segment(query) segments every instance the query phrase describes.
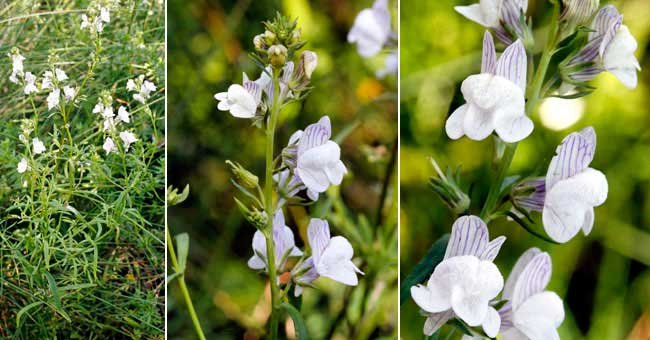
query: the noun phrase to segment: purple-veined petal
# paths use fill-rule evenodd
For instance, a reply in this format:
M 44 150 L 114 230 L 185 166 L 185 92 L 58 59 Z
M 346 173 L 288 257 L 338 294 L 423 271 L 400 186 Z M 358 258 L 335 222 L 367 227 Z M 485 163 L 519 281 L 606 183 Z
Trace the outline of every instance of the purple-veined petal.
M 493 261 L 498 254 L 503 243 L 505 242 L 506 238 L 505 236 L 499 236 L 487 244 L 485 248 L 479 256 L 478 255 L 479 259 L 489 261 Z
M 527 58 L 525 48 L 521 40 L 517 40 L 507 48 L 499 58 L 496 65 L 496 75 L 506 78 L 514 83 L 525 93 L 526 87 Z
M 502 295 L 504 300 L 511 300 L 513 295 L 515 286 L 521 274 L 527 266 L 529 262 L 533 259 L 538 255 L 542 253 L 540 249 L 534 247 L 529 249 L 520 256 L 514 266 L 505 284 Z
M 554 185 L 560 180 L 571 177 L 587 168 L 593 159 L 596 147 L 595 138 L 595 131 L 592 135 L 593 128 L 587 127 L 581 132 L 575 132 L 568 135 L 556 149 L 556 156 L 553 157 L 549 166 L 546 177 L 546 188 L 547 192 L 551 190 Z
M 497 64 L 496 52 L 493 38 L 489 31 L 486 31 L 484 35 L 483 44 L 482 58 L 481 73 L 487 73 L 494 74 L 496 70 L 496 62 Z
M 469 255 L 478 256 L 482 254 L 489 242 L 489 233 L 486 225 L 478 216 L 461 216 L 453 224 L 450 238 L 446 250 L 444 258 L 445 259 L 458 256 Z
M 328 222 L 325 220 L 314 218 L 312 218 L 309 223 L 307 230 L 308 235 L 308 239 L 312 252 L 312 257 L 314 262 L 318 262 L 324 249 L 326 248 L 330 240 L 330 230 Z
M 541 292 L 546 288 L 551 277 L 552 267 L 551 259 L 548 253 L 543 252 L 537 255 L 529 261 L 517 279 L 511 300 L 513 308 L 516 312 L 520 305 L 532 296 Z
M 593 21 L 591 27 L 594 31 L 589 33 L 589 40 L 600 39 L 599 55 L 603 55 L 605 50 L 616 34 L 617 31 L 622 22 L 622 17 L 614 5 L 607 5 L 600 9 Z
M 527 0 L 503 0 L 500 14 L 501 20 L 505 25 L 507 27 L 514 31 L 517 35 L 521 35 L 523 31 L 521 25 L 520 18 L 523 13 L 524 17 L 527 10 Z
M 343 174 L 347 171 L 340 161 L 340 149 L 338 145 L 331 141 L 326 141 L 325 144 L 309 149 L 298 157 L 297 167 L 295 171 L 308 189 L 318 192 L 324 192 L 332 182 L 331 179 L 337 180 L 339 184 Z
M 449 320 L 454 317 L 453 311 L 449 309 L 449 310 L 443 312 L 437 313 L 432 313 L 428 314 L 424 325 L 423 332 L 425 336 L 430 336 L 443 326 Z
M 474 4 L 466 6 L 455 6 L 453 9 L 466 18 L 479 24 L 484 27 L 488 28 L 494 24 L 488 20 L 487 21 L 482 12 L 481 5 L 477 3 L 478 4 Z
M 302 155 L 306 151 L 314 147 L 322 145 L 330 139 L 331 135 L 331 125 L 330 120 L 328 116 L 323 116 L 317 123 L 309 125 L 304 131 L 300 139 L 298 146 L 298 155 Z

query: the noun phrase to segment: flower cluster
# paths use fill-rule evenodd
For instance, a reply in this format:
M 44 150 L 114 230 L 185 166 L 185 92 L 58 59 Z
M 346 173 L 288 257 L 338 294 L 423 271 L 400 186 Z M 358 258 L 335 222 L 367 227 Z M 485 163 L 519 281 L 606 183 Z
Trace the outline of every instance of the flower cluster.
M 272 76 L 275 71 L 273 67 L 267 66 L 262 72 L 259 78 L 255 80 L 250 80 L 246 73 L 243 73 L 243 80 L 241 85 L 237 84 L 230 85 L 227 92 L 215 93 L 214 97 L 218 102 L 218 109 L 222 111 L 229 111 L 231 115 L 237 118 L 252 119 L 258 121 L 265 116 L 275 103 L 276 91 Z M 311 51 L 302 51 L 297 68 L 293 61 L 289 61 L 279 69 L 278 90 L 277 96 L 279 105 L 300 99 L 304 92 L 308 91 L 312 74 L 316 68 L 318 63 L 317 55 Z
M 354 23 L 347 36 L 348 43 L 357 44 L 357 50 L 360 55 L 365 58 L 370 58 L 379 54 L 382 50 L 395 44 L 397 37 L 391 26 L 391 19 L 388 7 L 388 0 L 376 0 L 371 8 L 364 9 L 357 14 Z M 393 47 L 384 60 L 385 68 L 377 72 L 378 79 L 390 74 L 397 74 L 398 70 L 398 51 Z
M 136 78 L 127 80 L 126 89 L 131 92 L 135 92 L 133 95 L 133 99 L 143 104 L 145 104 L 151 95 L 151 93 L 156 91 L 158 89 L 152 81 L 146 80 L 144 75 L 141 75 Z
M 478 216 L 462 216 L 453 224 L 450 238 L 442 261 L 435 268 L 426 285 L 411 286 L 411 296 L 427 317 L 424 327 L 424 334 L 429 336 L 450 320 L 456 318 L 471 329 L 476 339 L 481 339 L 486 336 L 492 338 L 500 334 L 505 339 L 531 339 L 536 340 L 559 339 L 557 329 L 564 319 L 564 308 L 561 300 L 555 293 L 544 291 L 551 277 L 552 266 L 550 256 L 536 248 L 529 249 L 518 260 L 505 283 L 500 271 L 493 262 L 506 239 L 501 235 L 490 242 L 487 226 Z M 501 292 L 501 299 L 497 298 Z
M 107 134 L 105 141 L 102 147 L 107 155 L 118 150 L 112 137 L 118 132 L 117 127 L 123 124 L 127 124 L 131 122 L 130 114 L 125 106 L 119 105 L 116 116 L 113 106 L 113 98 L 108 93 L 104 93 L 98 100 L 92 111 L 92 113 L 98 114 L 103 120 L 103 127 L 102 131 Z M 138 141 L 137 137 L 132 132 L 124 130 L 124 131 L 119 132 L 119 138 L 122 140 L 125 152 L 128 152 L 130 145 Z
M 38 87 L 37 78 L 31 71 L 24 72 L 24 62 L 26 58 L 20 54 L 17 49 L 13 49 L 8 55 L 12 62 L 12 72 L 8 79 L 15 84 L 22 85 L 24 94 L 30 96 L 38 93 L 42 91 L 49 91 L 46 100 L 49 111 L 59 106 L 62 98 L 66 103 L 72 101 L 76 98 L 77 90 L 75 87 L 64 84 L 69 78 L 65 71 L 57 67 L 53 67 L 53 69 L 45 71 L 42 76 L 42 80 Z
M 92 34 L 98 34 L 102 33 L 106 24 L 110 23 L 110 12 L 109 8 L 98 3 L 93 5 L 92 5 L 87 9 L 87 13 L 82 14 L 82 20 L 80 25 L 80 29 L 89 31 Z
M 319 277 L 326 277 L 347 285 L 358 285 L 357 274 L 363 274 L 352 261 L 354 253 L 351 243 L 343 236 L 331 236 L 329 224 L 325 219 L 311 218 L 307 230 L 310 251 L 302 251 L 296 245 L 293 232 L 285 223 L 283 208 L 292 203 L 306 204 L 303 197 L 315 202 L 331 185 L 340 185 L 347 170 L 341 159 L 341 150 L 338 144 L 331 140 L 332 134 L 331 122 L 328 116 L 323 116 L 316 122 L 292 134 L 287 145 L 272 162 L 270 157 L 272 152 L 267 151 L 267 169 L 264 191 L 260 186 L 258 177 L 236 162 L 227 161 L 235 177 L 237 187 L 253 200 L 248 205 L 236 199 L 237 204 L 247 220 L 257 228 L 252 241 L 253 255 L 248 262 L 249 268 L 265 271 L 277 285 L 294 285 L 293 295 L 298 296 Z M 228 111 L 233 117 L 253 120 L 255 125 L 266 128 L 267 142 L 272 144 L 276 121 L 284 105 L 301 99 L 309 92 L 312 75 L 318 65 L 318 56 L 312 51 L 301 51 L 296 62 L 291 59 L 304 44 L 295 22 L 279 15 L 274 21 L 265 23 L 266 31 L 254 38 L 255 53 L 252 58 L 258 62 L 261 73 L 258 79 L 252 80 L 244 72 L 242 84 L 231 84 L 226 92 L 215 93 L 214 98 L 218 101 L 217 108 L 221 111 Z M 286 271 L 290 276 L 290 280 L 279 280 Z M 298 258 L 296 263 L 288 260 L 292 257 Z M 256 190 L 258 195 L 252 194 L 249 190 Z M 278 197 L 275 201 L 270 197 Z
M 639 63 L 634 56 L 637 44 L 614 6 L 609 5 L 598 10 L 598 0 L 565 0 L 556 3 L 548 41 L 538 65 L 534 65 L 531 23 L 526 20 L 527 0 L 482 0 L 476 5 L 455 7 L 459 13 L 493 31 L 506 47 L 498 59 L 492 34 L 488 31 L 484 34 L 481 74 L 471 75 L 462 82 L 461 91 L 466 101 L 447 118 L 445 129 L 449 138 L 458 139 L 465 136 L 473 140 L 484 140 L 495 133 L 495 158 L 499 163 L 498 175 L 481 210 L 481 217 L 463 216 L 454 223 L 443 261 L 436 265 L 427 284 L 411 287 L 411 296 L 427 317 L 423 333 L 430 335 L 450 320 L 456 318 L 461 324 L 467 338 L 493 338 L 500 334 L 503 339 L 531 339 L 536 340 L 559 339 L 557 329 L 564 319 L 563 301 L 554 293 L 545 291 L 551 275 L 551 257 L 535 247 L 522 254 L 505 284 L 497 267 L 492 263 L 505 239 L 501 237 L 489 242 L 486 222 L 500 216 L 507 216 L 532 234 L 549 242 L 560 244 L 568 242 L 581 231 L 588 236 L 595 222 L 594 208 L 603 204 L 608 196 L 608 181 L 603 173 L 590 167 L 595 155 L 597 141 L 595 128 L 589 126 L 567 135 L 556 149 L 544 177 L 505 178 L 518 143 L 533 133 L 533 121 L 528 117 L 541 99 L 551 96 L 574 98 L 589 94 L 593 87 L 585 83 L 603 71 L 612 72 L 626 87 L 635 88 Z M 431 186 L 456 214 L 465 214 L 471 202 L 458 185 L 458 178 L 445 176 L 434 163 L 439 177 L 432 179 Z M 534 231 L 534 212 L 539 212 L 546 236 Z M 527 81 L 528 63 L 536 68 L 532 81 Z

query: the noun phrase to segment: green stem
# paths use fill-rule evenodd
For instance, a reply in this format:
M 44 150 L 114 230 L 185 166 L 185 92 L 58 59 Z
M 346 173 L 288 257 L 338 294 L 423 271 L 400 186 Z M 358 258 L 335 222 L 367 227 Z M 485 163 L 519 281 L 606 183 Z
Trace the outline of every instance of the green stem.
M 192 302 L 189 291 L 186 285 L 184 278 L 184 274 L 180 270 L 175 252 L 172 238 L 168 227 L 166 231 L 167 237 L 167 244 L 168 250 L 170 254 L 170 258 L 173 267 L 176 272 L 182 274 L 177 278 L 181 291 L 184 298 L 191 318 L 196 332 L 200 340 L 207 340 L 203 332 Z
M 526 114 L 531 115 L 541 99 L 541 91 L 551 58 L 555 50 L 559 34 L 559 28 L 558 21 L 560 6 L 555 3 L 547 42 L 542 54 L 529 91 L 528 100 L 526 104 Z M 499 162 L 497 169 L 497 175 L 490 188 L 486 202 L 481 211 L 480 217 L 487 223 L 490 219 L 499 197 L 502 183 L 509 169 L 515 154 L 518 143 L 507 144 L 504 153 Z
M 272 307 L 270 321 L 270 339 L 277 340 L 279 319 L 280 297 L 279 287 L 276 279 L 277 275 L 277 269 L 275 263 L 275 252 L 273 240 L 273 219 L 274 215 L 273 192 L 273 178 L 274 162 L 273 158 L 274 152 L 274 140 L 276 124 L 280 109 L 279 92 L 279 74 L 274 69 L 273 76 L 274 87 L 273 102 L 267 122 L 266 133 L 266 157 L 265 180 L 264 196 L 265 200 L 265 209 L 267 216 L 267 226 L 264 233 L 266 240 L 267 267 L 271 289 L 271 301 Z

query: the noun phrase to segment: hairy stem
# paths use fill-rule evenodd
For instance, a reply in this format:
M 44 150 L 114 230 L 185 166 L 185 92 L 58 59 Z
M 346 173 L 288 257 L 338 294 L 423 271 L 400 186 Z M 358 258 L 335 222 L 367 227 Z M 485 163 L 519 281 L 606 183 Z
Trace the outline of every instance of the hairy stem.
M 264 235 L 266 239 L 266 246 L 267 264 L 269 279 L 271 290 L 271 301 L 272 305 L 270 321 L 270 339 L 274 340 L 277 339 L 278 332 L 280 297 L 278 284 L 276 279 L 277 275 L 277 269 L 275 263 L 275 252 L 273 240 L 273 219 L 275 210 L 273 205 L 273 191 L 274 149 L 274 140 L 277 117 L 280 111 L 280 104 L 279 97 L 280 93 L 278 72 L 274 70 L 273 75 L 274 88 L 273 101 L 266 127 L 266 163 L 264 195 L 265 201 L 265 209 L 267 216 L 267 226 Z
M 528 100 L 526 104 L 526 114 L 530 115 L 536 107 L 541 99 L 541 91 L 551 58 L 555 49 L 559 35 L 559 29 L 558 20 L 560 8 L 558 4 L 555 3 L 547 42 L 541 57 L 528 93 Z M 504 153 L 499 162 L 497 169 L 497 175 L 490 188 L 486 202 L 479 216 L 487 223 L 490 219 L 499 197 L 502 183 L 509 169 L 515 154 L 518 143 L 507 144 Z
M 167 245 L 170 256 L 170 258 L 173 267 L 176 272 L 181 274 L 177 279 L 186 304 L 195 329 L 196 333 L 200 340 L 207 340 L 203 332 L 192 302 L 189 291 L 186 285 L 184 278 L 184 273 L 181 272 L 177 259 L 175 252 L 172 238 L 168 227 L 166 231 L 167 237 Z

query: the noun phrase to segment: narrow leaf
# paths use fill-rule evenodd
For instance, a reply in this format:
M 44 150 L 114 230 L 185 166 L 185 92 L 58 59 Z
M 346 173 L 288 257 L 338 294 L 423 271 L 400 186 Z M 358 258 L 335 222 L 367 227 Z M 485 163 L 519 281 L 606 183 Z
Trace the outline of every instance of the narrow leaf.
M 186 233 L 182 233 L 175 236 L 177 251 L 178 263 L 179 267 L 178 269 L 180 273 L 184 273 L 186 267 L 187 259 L 189 248 L 189 235 Z
M 297 309 L 291 305 L 287 303 L 283 303 L 281 306 L 289 315 L 293 321 L 296 334 L 296 340 L 308 340 L 309 338 L 304 320 Z

